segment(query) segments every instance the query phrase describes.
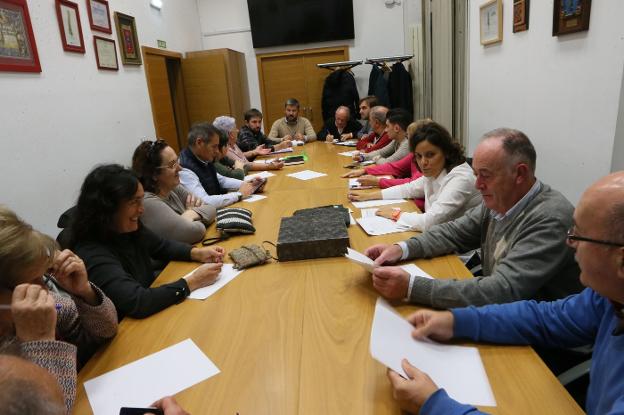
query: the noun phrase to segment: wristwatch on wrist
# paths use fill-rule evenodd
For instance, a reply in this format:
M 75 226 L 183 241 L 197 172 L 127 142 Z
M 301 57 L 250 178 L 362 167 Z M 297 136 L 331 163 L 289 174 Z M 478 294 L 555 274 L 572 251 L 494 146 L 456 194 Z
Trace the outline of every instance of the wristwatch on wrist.
M 242 201 L 243 197 L 243 194 L 241 192 L 237 192 L 238 200 L 238 202 Z

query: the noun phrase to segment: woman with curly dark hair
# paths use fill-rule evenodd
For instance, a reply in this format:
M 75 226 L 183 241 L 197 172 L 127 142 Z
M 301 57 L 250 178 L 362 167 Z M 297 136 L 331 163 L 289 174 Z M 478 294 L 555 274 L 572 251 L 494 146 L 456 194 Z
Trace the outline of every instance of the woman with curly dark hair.
M 139 178 L 145 192 L 144 197 L 144 212 L 141 218 L 143 224 L 156 234 L 162 237 L 188 243 L 196 243 L 204 237 L 207 226 L 214 221 L 216 214 L 216 209 L 192 194 L 180 184 L 179 174 L 181 170 L 176 152 L 163 139 L 154 141 L 144 141 L 136 148 L 132 160 L 132 168 Z
M 141 224 L 140 218 L 144 210 L 143 204 L 144 192 L 143 187 L 135 173 L 119 165 L 111 164 L 97 167 L 87 175 L 81 189 L 72 226 L 72 245 L 75 251 L 84 261 L 87 267 L 89 280 L 102 289 L 115 305 L 120 319 L 124 316 L 143 318 L 182 301 L 194 290 L 214 283 L 220 272 L 225 251 L 221 248 L 196 248 L 188 244 L 159 237 Z M 213 262 L 201 266 L 191 274 L 176 281 L 151 288 L 155 274 L 151 258 L 163 261 L 182 261 Z
M 370 193 L 365 194 L 353 192 L 348 196 L 352 200 L 419 198 L 425 197 L 425 213 L 409 212 L 401 212 L 399 208 L 387 207 L 378 209 L 376 215 L 392 219 L 409 230 L 424 231 L 434 225 L 447 222 L 462 216 L 465 211 L 481 203 L 481 197 L 474 184 L 475 178 L 472 169 L 466 161 L 463 149 L 459 143 L 453 139 L 447 130 L 437 122 L 430 122 L 424 124 L 409 137 L 410 151 L 414 154 L 414 158 L 423 176 L 411 182 Z

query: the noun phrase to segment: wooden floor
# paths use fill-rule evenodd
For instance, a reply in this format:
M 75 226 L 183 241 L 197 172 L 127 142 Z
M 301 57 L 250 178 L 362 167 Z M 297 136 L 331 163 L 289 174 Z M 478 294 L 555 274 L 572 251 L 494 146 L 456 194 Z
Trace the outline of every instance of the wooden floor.
M 369 348 L 370 329 L 377 296 L 367 272 L 342 257 L 270 264 L 247 270 L 206 301 L 187 300 L 144 320 L 125 319 L 120 325 L 119 334 L 80 371 L 75 414 L 91 414 L 82 382 L 186 339 L 190 337 L 220 369 L 221 373 L 176 395 L 180 404 L 193 414 L 287 415 L 300 414 L 392 414 L 399 415 L 401 411 L 393 400 L 385 368 L 370 357 Z M 281 217 L 291 215 L 295 209 L 340 203 L 353 209 L 355 218 L 360 214 L 346 199 L 347 179 L 339 179 L 349 158 L 335 154 L 350 149 L 320 142 L 297 148 L 296 153 L 306 152 L 310 159 L 306 164 L 288 167 L 270 179 L 265 192 L 268 198 L 257 202 L 238 204 L 253 211 L 257 234 L 234 237 L 222 244 L 228 251 L 246 243 L 276 242 Z M 581 410 L 530 347 L 478 345 L 497 403 L 497 408 L 481 408 L 495 414 L 582 414 Z M 470 274 L 455 256 L 448 256 L 429 260 L 414 261 L 436 278 L 470 278 Z M 351 247 L 361 251 L 374 243 L 399 241 L 415 234 L 411 232 L 369 238 L 357 225 L 349 228 Z M 172 262 L 155 282 L 155 286 L 178 279 L 198 264 Z M 307 169 L 329 174 L 325 177 L 302 182 L 285 175 Z M 397 305 L 402 315 L 415 311 L 415 306 Z M 412 202 L 401 205 L 403 209 L 413 208 Z M 215 234 L 214 224 L 207 233 Z

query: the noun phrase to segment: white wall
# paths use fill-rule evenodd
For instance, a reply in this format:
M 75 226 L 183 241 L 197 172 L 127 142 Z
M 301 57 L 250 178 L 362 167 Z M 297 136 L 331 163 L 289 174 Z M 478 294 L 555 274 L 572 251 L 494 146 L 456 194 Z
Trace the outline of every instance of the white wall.
M 611 169 L 612 172 L 617 171 L 624 170 L 624 73 L 623 73 L 621 90 L 619 104 L 619 113 L 614 142 Z
M 502 43 L 486 47 L 479 45 L 479 1 L 470 2 L 469 113 L 469 151 L 473 151 L 483 133 L 496 127 L 505 126 L 521 129 L 532 139 L 538 154 L 538 177 L 562 192 L 575 204 L 586 186 L 610 171 L 622 81 L 624 58 L 624 25 L 620 19 L 624 14 L 624 2 L 620 0 L 604 0 L 592 2 L 591 18 L 589 31 L 552 38 L 553 0 L 531 1 L 529 31 L 512 34 L 512 0 L 504 0 L 504 34 Z
M 182 51 L 198 49 L 202 46 L 196 0 L 176 0 L 175 5 L 167 1 L 160 12 L 150 8 L 148 0 L 109 0 L 113 36 L 91 32 L 85 1 L 78 2 L 87 54 L 63 52 L 54 1 L 30 0 L 28 4 L 43 73 L 35 74 L 0 72 L 0 138 L 2 145 L 0 160 L 0 202 L 7 205 L 38 229 L 55 236 L 58 231 L 56 224 L 59 215 L 75 202 L 83 178 L 95 164 L 107 162 L 116 162 L 128 165 L 133 151 L 141 137 L 153 137 L 154 132 L 149 99 L 143 67 L 124 66 L 119 61 L 119 72 L 97 70 L 93 46 L 93 34 L 117 39 L 112 11 L 119 11 L 136 17 L 140 44 L 156 47 L 156 39 L 166 40 L 168 49 Z
M 382 0 L 353 0 L 355 39 L 349 40 L 293 45 L 278 47 L 253 49 L 248 9 L 246 0 L 198 0 L 200 18 L 204 49 L 228 48 L 245 53 L 249 85 L 251 106 L 261 109 L 257 64 L 255 54 L 341 45 L 349 45 L 350 59 L 355 60 L 383 56 L 405 54 L 404 37 L 403 10 L 404 4 L 387 7 Z M 371 68 L 368 64 L 353 68 L 360 95 L 365 96 L 368 89 L 368 78 Z M 237 33 L 221 33 L 230 31 L 241 31 Z

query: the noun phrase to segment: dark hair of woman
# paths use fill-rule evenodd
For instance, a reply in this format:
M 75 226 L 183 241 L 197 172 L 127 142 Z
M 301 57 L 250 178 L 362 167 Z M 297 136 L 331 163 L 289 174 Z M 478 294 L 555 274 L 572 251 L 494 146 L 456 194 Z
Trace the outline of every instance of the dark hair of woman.
M 145 190 L 154 193 L 158 193 L 157 177 L 163 167 L 161 153 L 168 145 L 165 140 L 160 139 L 155 141 L 143 141 L 136 149 L 132 158 L 132 168 L 139 178 Z
M 217 129 L 219 137 L 219 150 L 221 150 L 228 146 L 229 142 L 229 139 L 228 134 L 227 134 L 223 131 L 219 129 Z
M 441 149 L 445 158 L 445 168 L 447 172 L 466 161 L 463 148 L 460 143 L 453 139 L 447 129 L 435 121 L 431 121 L 424 124 L 415 130 L 413 134 L 409 138 L 410 151 L 413 153 L 420 142 L 427 141 L 433 145 Z
M 137 176 L 133 171 L 118 164 L 99 165 L 89 173 L 83 182 L 77 204 L 74 219 L 71 226 L 72 230 L 72 246 L 79 242 L 89 240 L 104 241 L 110 238 L 114 233 L 113 227 L 115 215 L 123 202 L 131 200 L 137 192 L 139 181 Z

